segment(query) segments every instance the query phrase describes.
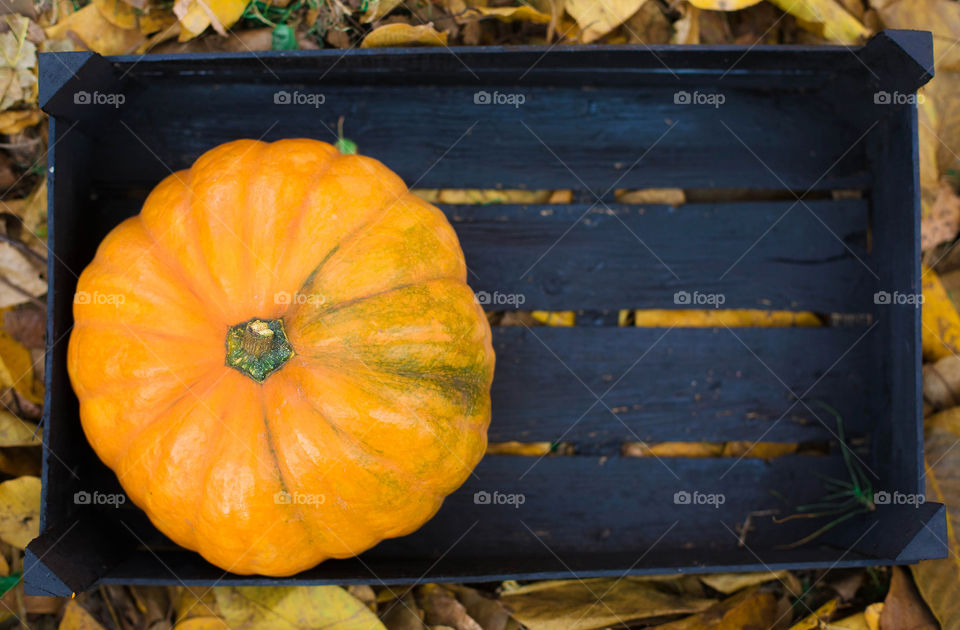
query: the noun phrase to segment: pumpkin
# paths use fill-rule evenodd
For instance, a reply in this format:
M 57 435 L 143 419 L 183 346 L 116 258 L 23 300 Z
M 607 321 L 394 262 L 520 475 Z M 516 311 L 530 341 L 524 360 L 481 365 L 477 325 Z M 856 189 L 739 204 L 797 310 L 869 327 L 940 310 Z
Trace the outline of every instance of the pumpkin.
M 460 486 L 485 452 L 494 361 L 489 325 L 466 281 L 466 265 L 456 234 L 441 211 L 411 194 L 400 178 L 375 159 L 341 154 L 329 144 L 309 139 L 291 139 L 270 143 L 240 139 L 209 150 L 188 169 L 167 177 L 150 193 L 139 215 L 124 220 L 106 236 L 78 282 L 67 364 L 86 438 L 132 499 L 165 536 L 236 574 L 292 575 L 328 559 L 354 556 L 386 538 L 409 534 L 432 517 L 446 496 Z

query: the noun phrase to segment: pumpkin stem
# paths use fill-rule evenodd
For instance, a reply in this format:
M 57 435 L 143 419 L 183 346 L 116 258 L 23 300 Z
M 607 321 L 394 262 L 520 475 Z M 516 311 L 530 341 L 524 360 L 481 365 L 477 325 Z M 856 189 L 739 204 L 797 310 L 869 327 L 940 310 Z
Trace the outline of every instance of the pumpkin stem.
M 293 356 L 293 351 L 286 337 L 281 319 L 263 320 L 257 318 L 232 326 L 228 331 L 226 339 L 226 364 L 243 373 L 258 383 L 262 383 L 270 374 L 279 369 Z

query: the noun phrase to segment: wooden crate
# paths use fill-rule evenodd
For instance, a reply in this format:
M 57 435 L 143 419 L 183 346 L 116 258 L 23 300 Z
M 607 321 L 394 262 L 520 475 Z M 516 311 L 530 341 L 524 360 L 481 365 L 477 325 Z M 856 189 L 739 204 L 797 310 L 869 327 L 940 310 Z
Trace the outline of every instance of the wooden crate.
M 908 563 L 946 555 L 943 505 L 890 503 L 836 527 L 799 550 L 779 547 L 815 529 L 809 521 L 774 524 L 768 516 L 755 516 L 744 546 L 737 539 L 750 513 L 813 501 L 824 493 L 819 475 L 844 476 L 834 421 L 813 403 L 822 400 L 839 409 L 876 490 L 903 497 L 923 493 L 920 397 L 920 310 L 907 302 L 920 292 L 917 115 L 912 95 L 933 73 L 930 34 L 888 30 L 861 47 L 560 47 L 364 50 L 103 58 L 91 53 L 41 54 L 41 103 L 50 116 L 49 307 L 42 533 L 27 549 L 27 592 L 65 596 L 97 584 L 251 584 L 406 583 L 422 580 L 464 581 Z M 444 206 L 463 243 L 473 287 L 495 311 L 523 299 L 522 309 L 581 310 L 575 328 L 496 327 L 491 441 L 570 442 L 576 454 L 544 458 L 490 454 L 433 519 L 414 535 L 385 542 L 354 560 L 332 561 L 288 580 L 234 576 L 169 543 L 130 502 L 119 508 L 78 504 L 75 492 L 121 493 L 113 473 L 101 464 L 84 440 L 64 361 L 77 276 L 109 229 L 138 210 L 151 186 L 219 143 L 242 137 L 272 139 L 303 135 L 332 141 L 339 116 L 363 153 L 378 158 L 417 188 L 574 189 L 573 204 Z M 617 327 L 617 309 L 688 308 L 723 295 L 723 308 L 755 308 L 859 315 L 847 326 L 709 329 Z M 799 442 L 829 447 L 829 454 L 799 454 L 770 459 L 621 457 L 621 444 L 640 441 Z M 707 203 L 672 206 L 613 203 L 615 189 L 694 188 Z

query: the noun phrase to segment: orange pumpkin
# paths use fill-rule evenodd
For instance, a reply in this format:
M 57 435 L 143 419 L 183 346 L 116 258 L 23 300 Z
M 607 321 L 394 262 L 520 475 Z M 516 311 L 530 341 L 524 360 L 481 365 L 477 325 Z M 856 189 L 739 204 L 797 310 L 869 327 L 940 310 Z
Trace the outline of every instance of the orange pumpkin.
M 106 237 L 79 280 L 67 363 L 86 436 L 102 460 L 115 471 L 126 492 L 164 534 L 224 569 L 238 574 L 291 575 L 327 559 L 354 556 L 384 539 L 412 533 L 435 514 L 445 497 L 462 484 L 485 452 L 494 359 L 488 322 L 466 283 L 465 260 L 453 229 L 438 209 L 412 195 L 394 173 L 372 158 L 340 154 L 326 143 L 301 138 L 268 143 L 239 139 L 201 155 L 190 169 L 170 175 L 151 192 L 140 214 L 122 222 Z

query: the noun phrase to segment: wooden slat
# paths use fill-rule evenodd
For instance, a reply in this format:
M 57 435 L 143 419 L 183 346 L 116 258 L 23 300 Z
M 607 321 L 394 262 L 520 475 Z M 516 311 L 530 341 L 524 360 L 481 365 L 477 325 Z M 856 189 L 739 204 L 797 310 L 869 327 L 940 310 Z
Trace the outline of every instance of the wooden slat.
M 101 176 L 113 182 L 155 182 L 173 170 L 188 167 L 200 154 L 218 144 L 243 137 L 268 139 L 307 136 L 333 142 L 338 117 L 345 116 L 345 134 L 358 143 L 361 152 L 379 159 L 400 174 L 408 184 L 424 187 L 490 188 L 505 187 L 590 189 L 600 195 L 611 187 L 743 187 L 769 189 L 856 188 L 868 185 L 863 142 L 856 142 L 869 126 L 858 127 L 832 113 L 829 105 L 791 91 L 777 92 L 680 84 L 663 87 L 589 89 L 522 85 L 365 87 L 337 84 L 307 85 L 268 83 L 197 84 L 184 81 L 126 86 L 126 102 L 115 114 L 121 121 L 98 134 L 97 162 L 112 164 Z M 274 104 L 274 94 L 279 90 L 324 94 L 325 102 L 320 107 Z M 721 107 L 674 103 L 678 90 L 691 94 L 721 92 L 726 100 Z M 474 104 L 479 89 L 489 93 L 522 94 L 526 102 L 520 106 Z
M 495 328 L 494 337 L 497 365 L 492 391 L 493 413 L 490 441 L 571 441 L 587 448 L 592 444 L 618 444 L 623 441 L 718 441 L 737 440 L 794 441 L 833 440 L 833 434 L 802 405 L 796 404 L 790 390 L 805 400 L 834 431 L 833 420 L 811 402 L 820 399 L 839 410 L 850 432 L 871 430 L 878 395 L 871 369 L 876 333 L 862 328 L 696 329 L 570 328 L 529 328 Z
M 806 206 L 785 202 L 671 206 L 626 206 L 594 207 L 581 205 L 446 207 L 460 238 L 471 273 L 467 279 L 476 291 L 504 296 L 521 295 L 523 309 L 697 308 L 694 294 L 722 294 L 722 308 L 753 308 L 865 313 L 872 308 L 875 283 L 872 258 L 866 251 L 868 211 L 864 200 L 806 202 Z M 674 296 L 683 290 L 691 294 L 691 304 L 677 304 Z M 510 303 L 496 304 L 491 297 L 490 310 L 512 308 Z

